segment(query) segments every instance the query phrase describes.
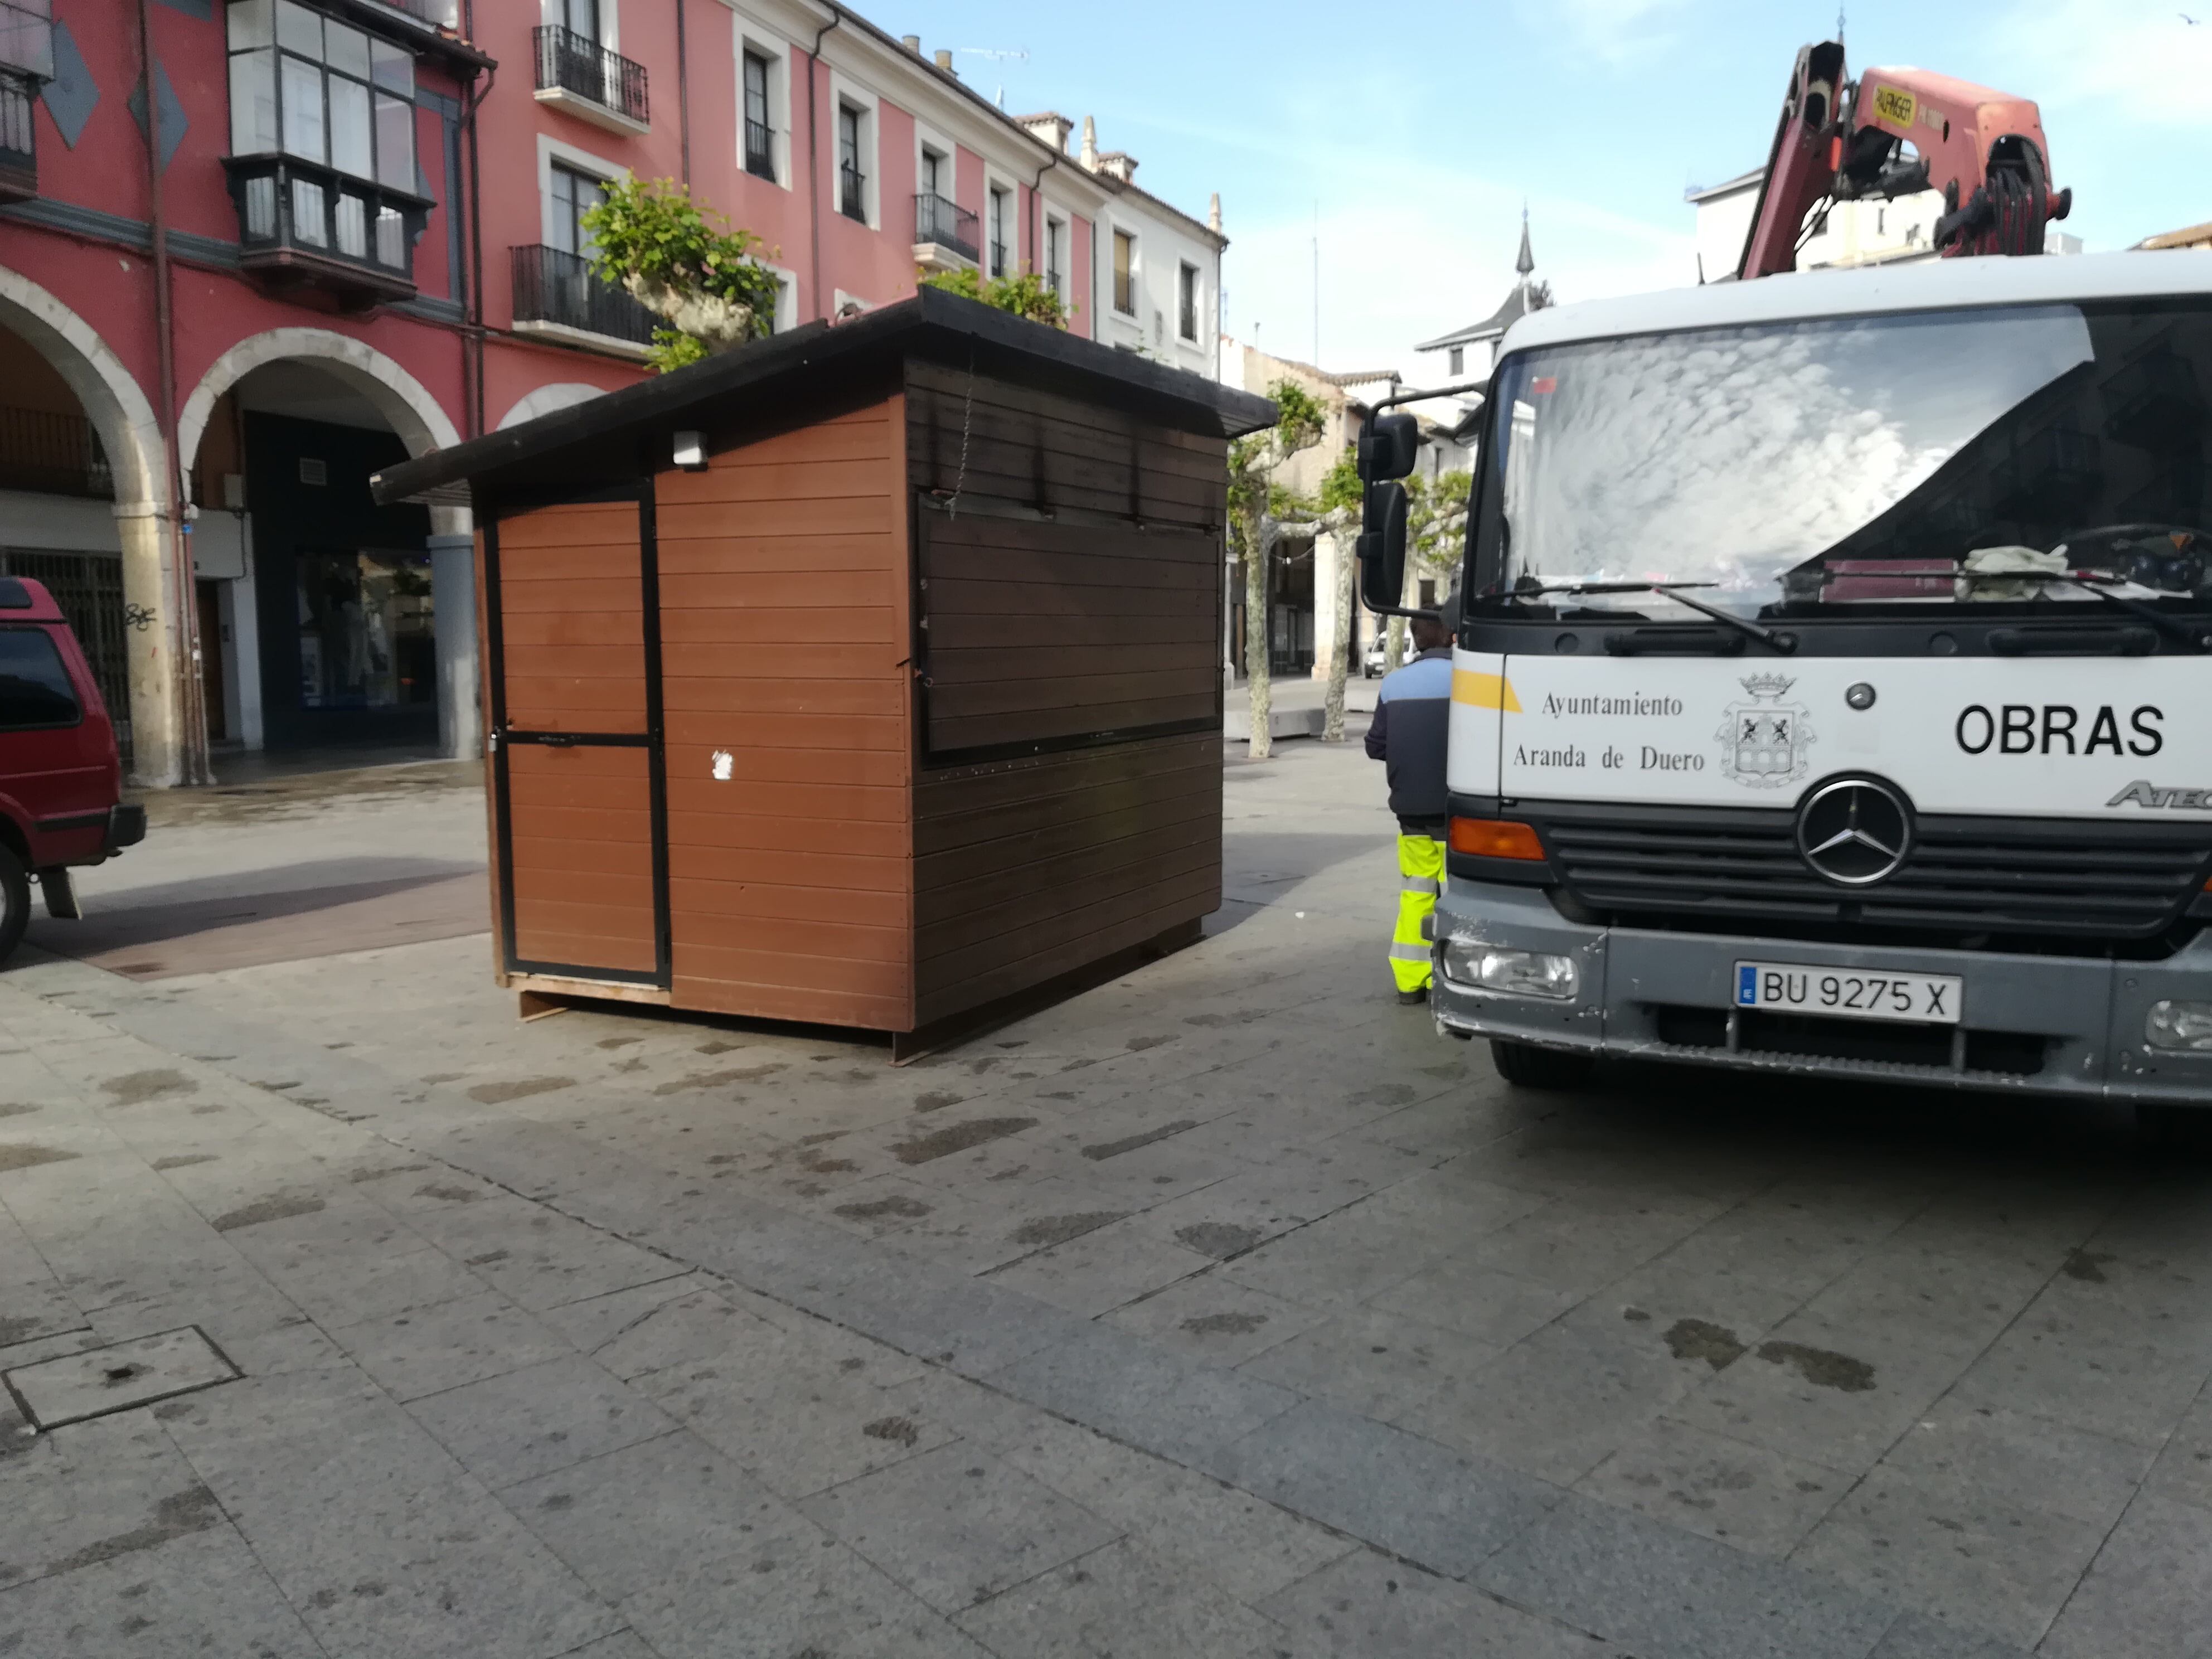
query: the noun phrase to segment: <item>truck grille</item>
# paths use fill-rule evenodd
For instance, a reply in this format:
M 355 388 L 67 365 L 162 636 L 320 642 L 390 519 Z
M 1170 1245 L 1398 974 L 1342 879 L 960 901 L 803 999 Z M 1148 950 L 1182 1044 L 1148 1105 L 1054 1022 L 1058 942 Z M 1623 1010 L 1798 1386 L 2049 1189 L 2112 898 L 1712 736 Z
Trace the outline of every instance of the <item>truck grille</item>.
M 1514 814 L 1535 823 L 1565 890 L 1583 906 L 1613 920 L 1806 929 L 1850 927 L 2118 940 L 2151 939 L 2175 925 L 2203 888 L 2212 858 L 2212 826 L 1923 817 L 1905 866 L 1874 888 L 1842 890 L 1814 876 L 1798 857 L 1791 811 L 1522 805 Z

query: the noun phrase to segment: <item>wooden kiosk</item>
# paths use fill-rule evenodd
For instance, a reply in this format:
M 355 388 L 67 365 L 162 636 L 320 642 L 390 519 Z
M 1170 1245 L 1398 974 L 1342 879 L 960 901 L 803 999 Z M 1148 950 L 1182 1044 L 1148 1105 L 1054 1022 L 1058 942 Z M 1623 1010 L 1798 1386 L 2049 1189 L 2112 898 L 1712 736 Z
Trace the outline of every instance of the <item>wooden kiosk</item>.
M 611 999 L 915 1035 L 1138 946 L 1188 938 L 1219 902 L 1226 442 L 1275 418 L 1267 400 L 927 288 L 915 298 L 835 325 L 817 325 L 392 468 L 374 481 L 377 500 L 468 501 L 475 509 L 498 979 L 526 994 Z

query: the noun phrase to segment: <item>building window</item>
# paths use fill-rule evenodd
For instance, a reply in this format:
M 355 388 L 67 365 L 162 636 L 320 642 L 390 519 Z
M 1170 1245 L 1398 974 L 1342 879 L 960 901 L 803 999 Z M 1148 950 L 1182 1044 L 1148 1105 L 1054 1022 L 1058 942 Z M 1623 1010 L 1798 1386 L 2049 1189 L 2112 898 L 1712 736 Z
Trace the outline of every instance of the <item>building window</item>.
M 1200 338 L 1199 310 L 1200 288 L 1200 272 L 1197 267 L 1186 262 L 1180 265 L 1178 284 L 1178 335 L 1185 342 L 1197 343 Z
M 603 179 L 556 163 L 550 168 L 550 210 L 548 228 L 549 245 L 562 252 L 588 257 L 594 252 L 592 240 L 582 222 L 583 215 L 605 199 L 605 185 Z
M 993 185 L 988 196 L 989 275 L 995 278 L 1008 275 L 1009 249 L 1010 191 Z
M 950 199 L 947 160 L 942 153 L 925 146 L 921 152 L 919 189 L 921 193 L 941 198 Z
M 1066 228 L 1064 222 L 1055 219 L 1047 219 L 1044 229 L 1044 276 L 1047 286 L 1056 297 L 1065 298 L 1063 270 L 1063 246 Z
M 772 118 L 769 95 L 770 59 L 748 49 L 742 53 L 744 167 L 748 173 L 773 182 L 776 179 Z
M 408 551 L 363 550 L 330 551 L 302 549 L 296 558 L 301 707 L 311 708 L 373 708 L 429 705 L 434 702 L 436 678 L 434 626 L 428 554 Z
M 1117 229 L 1113 234 L 1113 301 L 1115 311 L 1128 316 L 1136 315 L 1135 275 L 1136 247 L 1134 237 L 1129 233 Z
M 1458 377 L 1464 373 L 1465 353 L 1463 346 L 1454 346 L 1449 349 L 1448 356 L 1448 374 L 1453 377 Z
M 605 44 L 601 33 L 602 19 L 599 0 L 556 0 L 555 9 L 558 21 L 572 33 L 595 43 Z
M 867 218 L 865 192 L 866 175 L 863 168 L 863 130 L 866 116 L 860 107 L 842 102 L 838 106 L 839 172 L 838 211 L 851 219 L 866 224 Z
M 237 0 L 227 11 L 233 155 L 242 156 L 281 152 L 412 194 L 416 190 L 413 59 L 410 52 L 287 0 Z

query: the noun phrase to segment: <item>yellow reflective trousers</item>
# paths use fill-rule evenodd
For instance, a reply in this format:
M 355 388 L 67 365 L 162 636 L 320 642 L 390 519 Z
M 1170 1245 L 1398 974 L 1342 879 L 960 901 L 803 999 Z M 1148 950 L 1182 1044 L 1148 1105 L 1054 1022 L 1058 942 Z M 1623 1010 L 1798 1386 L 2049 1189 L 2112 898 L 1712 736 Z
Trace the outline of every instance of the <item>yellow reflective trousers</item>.
M 1401 834 L 1397 842 L 1401 878 L 1397 920 L 1389 955 L 1396 989 L 1404 994 L 1429 988 L 1431 977 L 1431 927 L 1444 870 L 1443 843 L 1428 836 Z

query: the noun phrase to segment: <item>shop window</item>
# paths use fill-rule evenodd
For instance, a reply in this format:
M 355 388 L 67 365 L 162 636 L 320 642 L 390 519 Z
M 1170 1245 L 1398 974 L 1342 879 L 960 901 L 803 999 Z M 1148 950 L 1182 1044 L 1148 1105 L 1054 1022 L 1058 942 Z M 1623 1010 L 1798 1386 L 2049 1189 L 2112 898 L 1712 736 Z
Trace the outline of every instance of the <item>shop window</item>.
M 392 708 L 434 705 L 436 683 L 433 599 L 428 553 L 366 550 L 301 552 L 297 562 L 297 590 L 301 707 L 311 709 Z

